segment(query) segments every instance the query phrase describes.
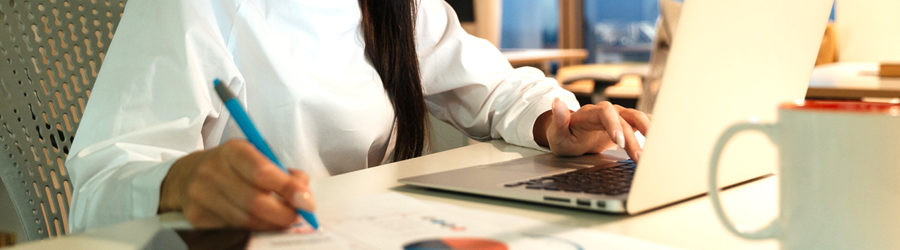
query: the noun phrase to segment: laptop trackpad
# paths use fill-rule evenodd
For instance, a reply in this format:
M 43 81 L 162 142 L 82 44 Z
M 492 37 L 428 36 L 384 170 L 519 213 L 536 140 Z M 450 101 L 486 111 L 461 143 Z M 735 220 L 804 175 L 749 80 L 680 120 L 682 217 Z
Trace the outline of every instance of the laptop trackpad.
M 557 157 L 551 154 L 544 154 L 535 156 L 481 166 L 475 167 L 478 169 L 499 171 L 522 172 L 544 174 L 548 174 L 588 168 L 610 161 L 603 159 L 601 155 L 588 155 L 576 157 Z

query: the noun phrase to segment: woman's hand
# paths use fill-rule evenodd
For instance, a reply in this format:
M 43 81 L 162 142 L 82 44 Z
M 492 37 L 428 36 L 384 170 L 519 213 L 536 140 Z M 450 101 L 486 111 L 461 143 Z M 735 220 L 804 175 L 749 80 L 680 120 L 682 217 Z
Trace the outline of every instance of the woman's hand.
M 159 207 L 159 212 L 182 211 L 186 219 L 194 226 L 200 228 L 225 227 L 235 227 L 259 230 L 276 230 L 286 228 L 298 220 L 302 220 L 296 212 L 296 208 L 313 211 L 316 206 L 308 188 L 309 178 L 303 171 L 293 170 L 287 175 L 246 140 L 231 140 L 215 148 L 190 154 L 176 161 L 171 168 L 162 184 Z
M 539 116 L 535 123 L 534 132 L 536 142 L 540 145 L 549 147 L 555 155 L 564 156 L 575 156 L 590 153 L 597 153 L 617 145 L 624 147 L 629 156 L 636 162 L 638 161 L 642 150 L 634 135 L 635 130 L 639 131 L 646 136 L 650 121 L 650 117 L 642 112 L 632 109 L 628 109 L 606 102 L 602 102 L 596 105 L 585 105 L 573 114 L 561 100 L 555 99 L 551 110 Z

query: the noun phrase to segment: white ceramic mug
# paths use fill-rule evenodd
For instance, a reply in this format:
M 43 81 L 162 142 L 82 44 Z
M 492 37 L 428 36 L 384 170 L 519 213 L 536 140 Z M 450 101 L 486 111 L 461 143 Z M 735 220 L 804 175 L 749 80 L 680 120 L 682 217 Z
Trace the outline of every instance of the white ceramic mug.
M 712 154 L 709 175 L 709 194 L 719 219 L 729 231 L 741 237 L 749 239 L 778 238 L 783 249 L 900 249 L 900 104 L 826 101 L 801 101 L 782 104 L 778 111 L 778 122 L 773 124 L 741 123 L 731 126 L 720 137 Z M 766 135 L 779 149 L 780 213 L 777 219 L 760 230 L 746 230 L 741 225 L 736 226 L 725 216 L 719 197 L 716 179 L 720 154 L 725 145 L 734 135 L 747 130 L 759 131 Z

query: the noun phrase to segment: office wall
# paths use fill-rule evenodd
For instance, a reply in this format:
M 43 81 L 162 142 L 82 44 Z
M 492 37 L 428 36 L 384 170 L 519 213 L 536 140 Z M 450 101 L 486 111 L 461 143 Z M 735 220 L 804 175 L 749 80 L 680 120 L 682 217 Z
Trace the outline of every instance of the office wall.
M 900 61 L 900 25 L 900 1 L 894 0 L 842 0 L 836 2 L 835 11 L 835 24 L 838 37 L 838 61 L 872 62 L 889 61 Z

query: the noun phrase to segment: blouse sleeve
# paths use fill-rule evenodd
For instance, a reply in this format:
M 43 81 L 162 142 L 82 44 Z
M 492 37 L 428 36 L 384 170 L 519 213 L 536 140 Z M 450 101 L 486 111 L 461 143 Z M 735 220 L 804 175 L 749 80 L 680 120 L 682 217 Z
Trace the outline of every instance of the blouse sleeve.
M 69 227 L 73 233 L 88 229 L 156 215 L 158 207 L 160 186 L 172 163 L 178 158 L 191 152 L 204 148 L 204 135 L 221 135 L 222 125 L 219 119 L 228 120 L 227 116 L 219 116 L 221 102 L 211 96 L 211 80 L 218 76 L 227 82 L 240 77 L 227 51 L 223 36 L 229 27 L 218 24 L 228 11 L 218 6 L 209 6 L 211 1 L 143 0 L 131 0 L 128 4 L 94 86 L 72 148 L 66 163 L 74 187 L 69 216 Z
M 469 35 L 462 29 L 455 13 L 449 5 L 440 0 L 421 0 L 418 8 L 416 38 L 426 104 L 429 110 L 435 117 L 452 125 L 471 138 L 479 140 L 497 139 L 501 138 L 512 144 L 545 150 L 534 141 L 532 130 L 534 122 L 539 115 L 550 109 L 553 98 L 560 98 L 570 109 L 577 110 L 580 106 L 572 93 L 562 89 L 554 79 L 548 78 L 538 69 L 527 67 L 513 69 L 497 48 L 488 41 Z

